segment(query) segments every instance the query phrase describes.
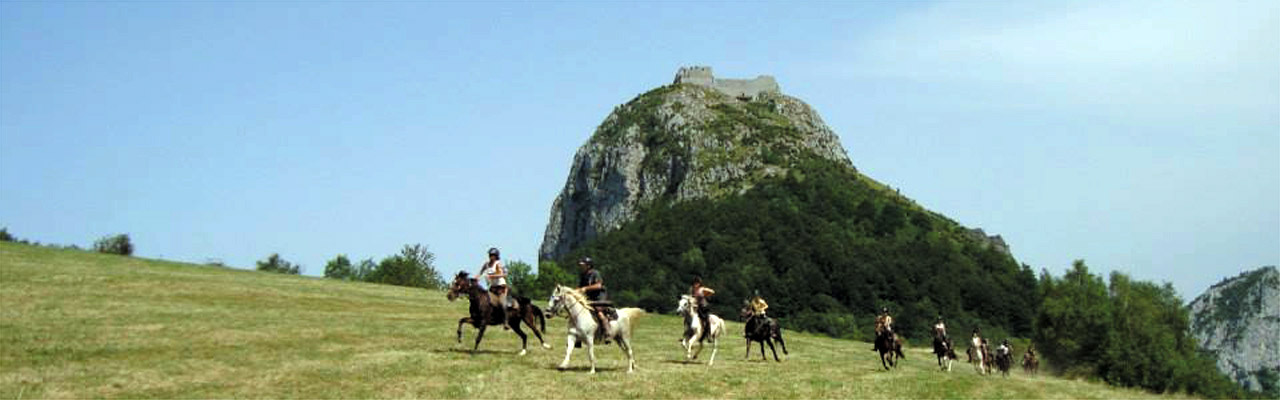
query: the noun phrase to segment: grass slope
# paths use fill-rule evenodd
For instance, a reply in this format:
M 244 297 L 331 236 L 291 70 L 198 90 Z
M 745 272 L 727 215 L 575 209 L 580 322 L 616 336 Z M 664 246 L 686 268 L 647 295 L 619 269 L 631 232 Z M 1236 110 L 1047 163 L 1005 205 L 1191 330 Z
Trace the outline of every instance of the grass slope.
M 0 398 L 87 398 L 92 397 L 163 398 L 292 397 L 323 398 L 417 397 L 520 398 L 747 398 L 1138 398 L 1155 396 L 1137 391 L 1114 389 L 1101 384 L 1013 374 L 1011 378 L 977 376 L 968 364 L 958 363 L 952 373 L 940 373 L 927 349 L 912 347 L 899 371 L 883 372 L 868 344 L 786 331 L 791 357 L 783 363 L 743 361 L 742 324 L 732 322 L 714 367 L 684 363 L 678 340 L 680 320 L 670 316 L 648 315 L 637 322 L 636 344 L 639 372 L 626 375 L 624 358 L 616 346 L 597 348 L 601 371 L 593 377 L 584 372 L 587 361 L 581 349 L 575 352 L 569 372 L 554 369 L 564 353 L 564 319 L 548 319 L 550 351 L 540 349 L 534 339 L 528 356 L 517 357 L 518 341 L 513 333 L 490 330 L 477 355 L 467 353 L 475 331 L 466 327 L 464 344 L 454 343 L 455 322 L 466 313 L 466 300 L 450 304 L 441 292 L 399 287 L 335 281 L 0 243 Z

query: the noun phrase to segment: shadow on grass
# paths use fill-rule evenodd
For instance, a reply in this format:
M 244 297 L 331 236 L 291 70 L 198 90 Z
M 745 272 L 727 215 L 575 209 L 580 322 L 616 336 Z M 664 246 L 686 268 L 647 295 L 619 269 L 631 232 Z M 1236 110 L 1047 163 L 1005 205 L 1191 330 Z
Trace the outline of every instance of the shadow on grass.
M 555 364 L 551 364 L 550 369 L 557 370 L 561 372 L 589 372 L 591 368 L 589 364 L 567 367 L 562 369 L 557 367 Z M 598 364 L 596 368 L 597 373 L 602 372 L 608 372 L 625 371 L 625 368 L 613 366 L 602 366 Z
M 493 355 L 497 354 L 506 355 L 514 355 L 518 354 L 518 350 L 510 351 L 484 349 L 480 349 L 473 351 L 469 349 L 452 348 L 442 349 L 437 348 L 429 351 L 433 353 L 450 353 L 470 355 Z

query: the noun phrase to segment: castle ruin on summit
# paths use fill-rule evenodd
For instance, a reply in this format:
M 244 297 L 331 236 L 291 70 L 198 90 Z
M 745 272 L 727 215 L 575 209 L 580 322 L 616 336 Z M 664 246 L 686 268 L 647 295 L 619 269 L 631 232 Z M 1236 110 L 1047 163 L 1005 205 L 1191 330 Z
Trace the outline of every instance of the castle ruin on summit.
M 762 93 L 780 93 L 780 88 L 773 76 L 761 75 L 753 79 L 718 79 L 714 77 L 711 67 L 705 66 L 680 67 L 673 83 L 681 83 L 692 84 L 709 87 L 736 98 L 753 98 Z

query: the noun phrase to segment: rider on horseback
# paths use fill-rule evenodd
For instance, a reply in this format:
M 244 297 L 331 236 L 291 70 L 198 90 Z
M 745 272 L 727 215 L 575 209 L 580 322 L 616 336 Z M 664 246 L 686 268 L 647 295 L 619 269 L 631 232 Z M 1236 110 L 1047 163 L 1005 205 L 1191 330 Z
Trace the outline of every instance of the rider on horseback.
M 948 338 L 946 331 L 946 327 L 943 319 L 941 315 L 938 315 L 937 320 L 934 326 L 934 331 L 935 337 L 939 338 L 945 342 Z
M 579 279 L 577 291 L 582 292 L 591 303 L 592 307 L 599 322 L 596 337 L 603 337 L 609 320 L 605 316 L 605 310 L 608 298 L 606 289 L 599 271 L 595 268 L 593 260 L 589 257 L 583 257 L 578 264 L 582 270 Z
M 887 334 L 892 336 L 894 335 L 892 327 L 893 319 L 887 307 L 882 307 L 881 314 L 876 318 L 875 325 L 875 332 L 878 338 L 883 334 Z M 873 351 L 877 349 L 873 345 Z
M 702 280 L 700 276 L 695 276 L 691 289 L 691 295 L 695 301 L 695 310 L 699 317 L 702 327 L 702 333 L 699 337 L 699 341 L 703 340 L 709 332 L 709 307 L 707 297 L 714 295 L 715 291 L 702 285 Z
M 506 272 L 503 264 L 500 260 L 500 251 L 496 248 L 490 248 L 488 251 L 488 260 L 482 266 L 475 276 L 484 276 L 487 281 L 490 293 L 497 297 L 498 303 L 495 308 L 497 309 L 497 315 L 501 316 L 502 325 L 504 330 L 510 329 L 507 319 L 507 291 Z M 491 270 L 489 274 L 485 275 L 485 272 Z

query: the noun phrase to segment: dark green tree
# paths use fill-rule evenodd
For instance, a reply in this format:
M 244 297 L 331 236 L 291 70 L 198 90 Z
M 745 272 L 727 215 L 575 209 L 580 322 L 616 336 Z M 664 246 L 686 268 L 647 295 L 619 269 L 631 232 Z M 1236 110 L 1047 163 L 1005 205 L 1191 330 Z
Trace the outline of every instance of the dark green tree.
M 1060 372 L 1081 376 L 1095 376 L 1099 361 L 1105 348 L 1109 331 L 1108 326 L 1112 321 L 1107 289 L 1100 276 L 1090 273 L 1083 260 L 1075 260 L 1070 270 L 1060 280 L 1047 275 L 1042 283 L 1044 292 L 1043 303 L 1035 319 L 1035 333 L 1034 340 L 1047 362 Z
M 94 251 L 101 253 L 129 256 L 134 252 L 134 247 L 127 234 L 118 234 L 101 238 L 94 243 Z
M 532 266 L 525 262 L 519 260 L 515 260 L 506 265 L 508 275 L 507 280 L 512 289 L 513 293 L 524 293 L 524 291 L 529 290 L 535 278 L 532 270 Z

